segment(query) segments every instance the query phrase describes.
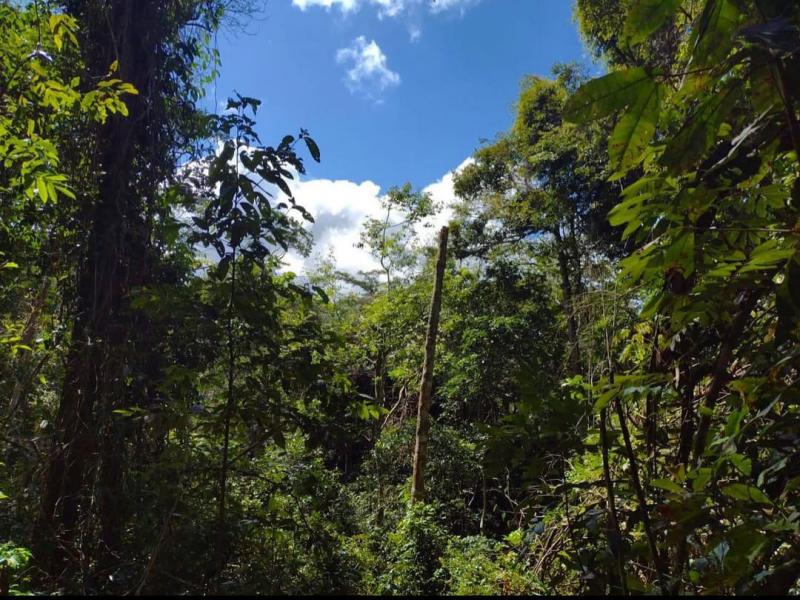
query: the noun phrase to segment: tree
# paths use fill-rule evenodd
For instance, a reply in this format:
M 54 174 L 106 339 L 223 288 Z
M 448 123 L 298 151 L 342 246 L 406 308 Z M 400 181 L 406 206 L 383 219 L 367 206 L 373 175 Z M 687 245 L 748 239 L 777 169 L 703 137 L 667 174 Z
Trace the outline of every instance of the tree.
M 372 255 L 378 260 L 385 275 L 387 291 L 391 290 L 393 272 L 399 274 L 415 265 L 417 261 L 415 243 L 417 235 L 417 227 L 423 224 L 425 219 L 435 214 L 438 208 L 429 194 L 421 192 L 413 192 L 410 183 L 403 186 L 390 189 L 386 195 L 380 198 L 381 205 L 386 214 L 384 219 L 369 218 L 365 220 L 360 238 L 359 247 L 367 247 Z
M 456 194 L 466 202 L 462 210 L 468 214 L 467 223 L 459 229 L 461 241 L 455 241 L 461 255 L 483 255 L 501 245 L 535 244 L 543 253 L 554 257 L 558 266 L 564 318 L 567 322 L 570 347 L 567 362 L 568 371 L 574 375 L 580 371 L 580 351 L 576 299 L 584 290 L 584 269 L 593 252 L 614 253 L 613 237 L 603 219 L 614 197 L 613 186 L 607 182 L 605 132 L 603 127 L 576 128 L 562 120 L 561 110 L 581 77 L 573 67 L 562 66 L 555 69 L 555 81 L 532 77 L 524 81 L 516 109 L 516 118 L 512 129 L 492 144 L 482 148 L 475 154 L 475 163 L 466 167 L 455 179 Z
M 100 521 L 100 548 L 81 548 L 79 552 L 92 556 L 98 550 L 111 557 L 120 549 L 122 512 L 119 504 L 124 468 L 124 434 L 112 417 L 113 411 L 124 406 L 126 399 L 143 391 L 127 385 L 131 369 L 143 368 L 128 352 L 132 331 L 145 332 L 148 328 L 125 308 L 128 291 L 148 282 L 152 271 L 151 227 L 156 214 L 158 187 L 175 173 L 174 138 L 195 128 L 193 106 L 179 103 L 178 99 L 196 97 L 190 64 L 197 55 L 197 44 L 183 44 L 180 32 L 195 19 L 213 28 L 219 16 L 213 7 L 198 3 L 118 2 L 105 6 L 77 1 L 67 4 L 68 13 L 80 21 L 86 80 L 93 80 L 113 69 L 138 92 L 121 115 L 113 116 L 93 134 L 93 146 L 100 173 L 91 186 L 80 191 L 87 221 L 84 255 L 80 259 L 72 328 L 53 445 L 46 478 L 39 525 L 41 541 L 37 550 L 37 562 L 54 577 L 63 571 L 65 554 L 79 549 L 78 529 L 92 519 L 86 491 L 97 485 L 100 491 L 96 514 Z M 177 72 L 168 72 L 156 66 L 172 59 L 178 62 Z
M 790 73 L 797 72 L 798 9 L 783 2 L 705 2 L 693 6 L 681 2 L 665 3 L 656 11 L 648 2 L 635 3 L 626 15 L 626 43 L 634 47 L 650 33 L 680 13 L 693 24 L 681 38 L 681 61 L 665 70 L 634 67 L 619 70 L 584 85 L 566 106 L 567 117 L 578 124 L 622 112 L 609 142 L 619 158 L 617 169 L 623 173 L 643 165 L 643 175 L 623 190 L 621 203 L 609 214 L 612 224 L 626 226 L 623 235 L 637 241 L 637 250 L 622 263 L 621 281 L 626 287 L 643 286 L 648 292 L 639 319 L 656 321 L 651 358 L 632 363 L 623 383 L 605 379 L 601 405 L 614 400 L 622 427 L 626 420 L 620 398 L 651 398 L 650 410 L 681 425 L 668 435 L 677 452 L 671 461 L 654 460 L 660 469 L 673 475 L 651 480 L 651 494 L 661 498 L 662 523 L 669 526 L 661 553 L 671 553 L 671 572 L 663 573 L 674 591 L 698 585 L 717 590 L 788 590 L 796 579 L 784 575 L 797 558 L 787 546 L 792 535 L 764 518 L 764 505 L 792 511 L 798 497 L 785 486 L 794 472 L 789 447 L 793 445 L 791 404 L 794 310 L 791 289 L 796 264 L 796 234 L 786 223 L 794 223 L 798 193 L 797 97 Z M 719 566 L 698 568 L 688 559 L 703 560 L 706 547 L 724 543 L 731 549 Z M 778 316 L 783 332 L 771 331 L 764 321 Z M 644 511 L 643 489 L 634 482 Z M 636 460 L 627 441 L 630 460 Z
M 416 439 L 413 462 L 412 486 L 411 493 L 412 502 L 419 502 L 423 500 L 425 486 L 424 473 L 430 425 L 430 410 L 433 382 L 433 373 L 436 345 L 442 298 L 442 290 L 447 254 L 447 242 L 449 230 L 444 226 L 439 233 L 439 242 L 436 263 L 435 278 L 429 314 L 428 325 L 425 342 L 425 358 L 423 366 L 418 404 Z

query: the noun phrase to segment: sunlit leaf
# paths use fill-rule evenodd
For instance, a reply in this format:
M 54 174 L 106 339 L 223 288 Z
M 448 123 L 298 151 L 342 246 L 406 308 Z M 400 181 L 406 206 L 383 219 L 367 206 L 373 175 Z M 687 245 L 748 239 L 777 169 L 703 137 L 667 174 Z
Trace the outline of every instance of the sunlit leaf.
M 635 0 L 629 11 L 624 27 L 625 36 L 635 45 L 646 40 L 649 35 L 661 27 L 669 18 L 673 16 L 681 4 L 681 0 Z
M 643 91 L 649 90 L 652 83 L 650 76 L 640 67 L 611 72 L 604 76 L 590 81 L 582 85 L 569 99 L 564 108 L 564 118 L 575 123 L 587 123 L 596 119 L 608 116 L 638 101 Z

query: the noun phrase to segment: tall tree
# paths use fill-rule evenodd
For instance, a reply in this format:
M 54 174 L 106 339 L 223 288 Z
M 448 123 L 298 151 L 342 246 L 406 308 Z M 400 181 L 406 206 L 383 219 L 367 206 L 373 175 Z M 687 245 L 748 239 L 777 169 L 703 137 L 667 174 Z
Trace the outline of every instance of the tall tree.
M 448 227 L 443 227 L 439 232 L 434 284 L 431 300 L 427 331 L 425 342 L 425 354 L 419 395 L 415 446 L 414 451 L 411 496 L 412 502 L 419 502 L 424 499 L 425 485 L 424 475 L 430 426 L 430 408 L 432 396 L 433 378 L 433 373 L 441 305 L 444 274 L 447 258 Z
M 503 245 L 533 244 L 554 258 L 558 268 L 563 310 L 570 344 L 566 367 L 572 375 L 580 372 L 579 330 L 576 300 L 584 290 L 584 267 L 591 252 L 615 253 L 614 238 L 603 218 L 614 198 L 614 186 L 607 182 L 605 131 L 603 127 L 576 128 L 562 120 L 561 111 L 581 77 L 574 67 L 562 66 L 554 70 L 557 76 L 553 81 L 531 76 L 525 80 L 517 104 L 514 125 L 495 142 L 478 150 L 473 163 L 455 177 L 455 192 L 466 202 L 462 210 L 468 216 L 465 225 L 459 229 L 458 252 L 462 255 L 483 255 Z
M 657 583 L 677 591 L 698 585 L 720 590 L 787 592 L 797 579 L 786 575 L 797 563 L 797 553 L 788 549 L 794 534 L 763 519 L 763 506 L 792 512 L 798 501 L 797 493 L 786 485 L 797 474 L 792 389 L 796 385 L 795 359 L 797 234 L 788 224 L 796 222 L 800 182 L 797 74 L 800 70 L 800 8 L 789 2 L 707 0 L 703 2 L 633 3 L 625 13 L 623 45 L 635 49 L 644 45 L 649 34 L 678 20 L 692 24 L 680 32 L 680 59 L 662 70 L 630 65 L 581 86 L 565 108 L 568 119 L 579 124 L 620 113 L 610 138 L 611 158 L 620 174 L 642 169 L 642 175 L 622 191 L 621 201 L 610 214 L 611 224 L 625 227 L 623 235 L 636 241 L 637 249 L 621 264 L 620 284 L 628 289 L 647 289 L 639 319 L 659 323 L 650 340 L 651 349 L 630 364 L 625 381 L 604 379 L 601 408 L 613 398 L 624 435 L 628 417 L 620 407 L 621 399 L 646 397 L 650 417 L 680 424 L 660 438 L 678 449 L 672 460 L 653 460 L 665 477 L 651 481 L 650 495 L 661 498 L 661 512 L 667 524 L 663 550 L 653 549 L 652 555 L 671 553 L 672 573 Z M 731 548 L 718 566 L 699 572 L 688 559 L 699 560 L 706 554 L 706 542 Z M 645 493 L 631 470 L 641 510 L 647 510 Z M 777 330 L 766 324 L 777 317 Z M 626 435 L 627 454 L 634 460 Z
M 85 65 L 84 81 L 91 82 L 114 70 L 139 93 L 129 101 L 125 115 L 115 115 L 94 131 L 91 143 L 96 174 L 90 187 L 80 192 L 87 234 L 78 271 L 73 324 L 56 425 L 56 434 L 47 470 L 41 510 L 37 560 L 54 578 L 77 567 L 72 559 L 63 564 L 67 556 L 83 555 L 113 557 L 120 547 L 123 517 L 124 430 L 113 417 L 113 411 L 132 402 L 146 402 L 146 398 L 136 398 L 136 385 L 147 361 L 130 352 L 134 348 L 145 353 L 145 347 L 136 343 L 137 335 L 147 336 L 147 326 L 126 307 L 128 293 L 150 280 L 153 264 L 152 234 L 159 186 L 174 177 L 177 155 L 181 150 L 175 140 L 193 137 L 197 119 L 191 100 L 197 97 L 192 66 L 199 50 L 198 40 L 186 39 L 189 24 L 214 29 L 219 17 L 219 7 L 213 3 L 187 2 L 95 2 L 76 0 L 67 3 L 67 12 L 81 24 L 79 36 Z M 98 545 L 82 540 L 77 531 L 91 529 L 95 518 L 100 519 Z M 97 502 L 91 502 L 92 489 L 97 489 Z

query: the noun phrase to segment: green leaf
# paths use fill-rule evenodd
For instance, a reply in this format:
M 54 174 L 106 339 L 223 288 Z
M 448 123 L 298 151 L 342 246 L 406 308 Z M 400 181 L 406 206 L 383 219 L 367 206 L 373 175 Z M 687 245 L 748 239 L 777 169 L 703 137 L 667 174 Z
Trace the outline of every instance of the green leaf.
M 749 476 L 752 471 L 752 463 L 751 459 L 740 454 L 734 454 L 727 457 L 730 462 L 743 474 Z
M 636 0 L 629 11 L 624 27 L 625 36 L 633 44 L 638 44 L 646 40 L 649 35 L 660 28 L 677 10 L 680 5 L 681 0 Z
M 651 485 L 658 488 L 671 492 L 678 494 L 682 494 L 685 490 L 681 486 L 674 482 L 670 480 L 664 479 L 656 479 L 651 481 Z
M 524 533 L 522 529 L 516 529 L 508 534 L 506 537 L 506 541 L 513 546 L 520 546 L 524 541 Z
M 763 270 L 770 270 L 778 267 L 780 263 L 792 257 L 796 251 L 792 248 L 780 248 L 778 240 L 770 239 L 753 249 L 749 262 L 745 266 L 740 269 L 740 273 Z
M 721 123 L 736 103 L 736 96 L 741 93 L 741 83 L 739 79 L 734 78 L 718 93 L 709 95 L 700 105 L 693 115 L 688 117 L 680 131 L 674 136 L 665 149 L 660 161 L 664 166 L 668 167 L 671 173 L 677 174 L 690 168 L 705 155 L 715 142 Z
M 684 276 L 689 276 L 694 271 L 695 249 L 695 234 L 690 230 L 685 230 L 680 232 L 676 238 L 666 247 L 665 252 L 664 260 L 667 267 L 680 269 Z
M 609 141 L 609 153 L 613 168 L 619 171 L 627 171 L 634 167 L 642 160 L 644 151 L 656 132 L 661 102 L 661 87 L 651 80 L 637 88 L 640 96 L 636 103 L 624 114 L 615 127 Z
M 600 413 L 619 392 L 618 388 L 614 387 L 598 396 L 598 397 L 593 406 L 593 413 Z
M 613 72 L 583 84 L 569 99 L 565 105 L 563 113 L 566 120 L 578 124 L 587 123 L 610 115 L 636 102 L 641 96 L 642 88 L 647 89 L 653 82 L 649 75 L 640 67 Z
M 702 405 L 698 407 L 698 411 L 701 415 L 709 417 L 713 417 L 714 413 L 713 409 L 708 407 L 709 406 Z
M 739 483 L 727 485 L 721 489 L 722 493 L 732 498 L 761 504 L 771 505 L 772 502 L 762 491 L 755 487 Z
M 692 488 L 694 492 L 699 492 L 703 490 L 711 479 L 713 472 L 712 468 L 706 467 L 702 467 L 697 469 L 692 482 Z
M 40 198 L 43 202 L 47 202 L 49 198 L 48 194 L 48 190 L 47 186 L 43 177 L 37 177 L 36 181 L 36 185 Z
M 362 402 L 358 408 L 358 417 L 363 420 L 371 420 L 378 419 L 381 415 L 381 407 L 375 404 L 367 402 Z
M 305 143 L 312 157 L 316 162 L 320 162 L 320 151 L 318 146 L 312 138 L 308 136 L 304 136 Z
M 715 64 L 721 60 L 728 54 L 734 43 L 734 36 L 741 14 L 735 0 L 707 0 L 698 21 L 692 29 L 692 44 L 694 48 L 692 55 L 692 63 L 697 66 L 703 66 Z
M 739 433 L 742 421 L 748 412 L 748 407 L 744 405 L 741 409 L 732 411 L 728 418 L 725 429 L 725 435 L 730 437 Z
M 621 277 L 629 276 L 633 282 L 637 282 L 649 266 L 651 260 L 651 256 L 645 254 L 640 251 L 632 254 L 620 262 L 622 268 Z
M 133 95 L 138 95 L 139 93 L 137 89 L 131 84 L 126 82 L 118 84 L 118 90 L 122 93 L 127 93 Z
M 61 185 L 55 185 L 54 188 L 57 192 L 66 197 L 70 199 L 76 199 L 75 193 L 69 188 L 65 186 Z

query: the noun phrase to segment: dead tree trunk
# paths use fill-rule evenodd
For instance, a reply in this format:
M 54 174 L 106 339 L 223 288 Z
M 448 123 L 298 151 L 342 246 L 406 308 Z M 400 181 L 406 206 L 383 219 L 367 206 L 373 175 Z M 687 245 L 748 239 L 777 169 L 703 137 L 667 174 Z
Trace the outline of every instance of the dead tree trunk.
M 439 245 L 436 265 L 435 278 L 426 337 L 425 353 L 420 392 L 418 403 L 418 413 L 413 468 L 411 497 L 413 502 L 421 502 L 424 498 L 424 471 L 426 459 L 430 425 L 430 411 L 435 350 L 441 304 L 442 288 L 447 251 L 448 227 L 442 227 L 439 236 Z

